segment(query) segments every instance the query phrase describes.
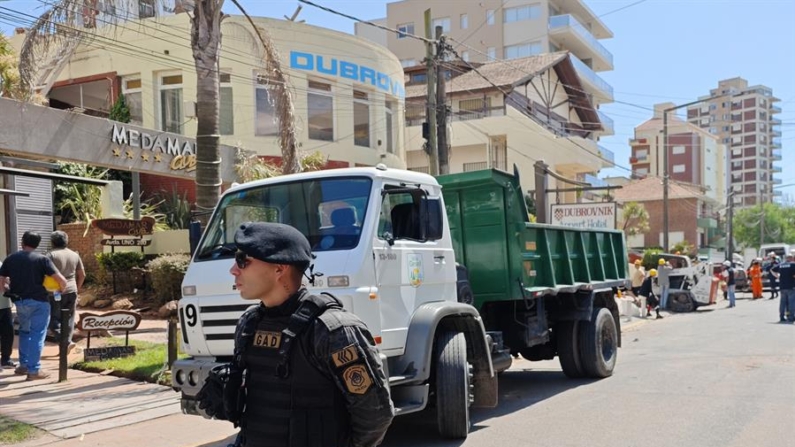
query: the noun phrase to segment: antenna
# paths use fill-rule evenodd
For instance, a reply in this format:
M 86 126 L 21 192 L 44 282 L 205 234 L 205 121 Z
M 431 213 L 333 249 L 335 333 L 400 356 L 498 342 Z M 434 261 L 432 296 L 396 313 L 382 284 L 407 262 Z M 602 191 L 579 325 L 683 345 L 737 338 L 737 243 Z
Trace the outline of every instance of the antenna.
M 302 5 L 299 5 L 296 10 L 291 17 L 289 17 L 285 15 L 284 18 L 290 21 L 295 22 L 298 16 L 302 9 Z M 300 23 L 305 23 L 305 20 L 301 20 L 297 22 Z

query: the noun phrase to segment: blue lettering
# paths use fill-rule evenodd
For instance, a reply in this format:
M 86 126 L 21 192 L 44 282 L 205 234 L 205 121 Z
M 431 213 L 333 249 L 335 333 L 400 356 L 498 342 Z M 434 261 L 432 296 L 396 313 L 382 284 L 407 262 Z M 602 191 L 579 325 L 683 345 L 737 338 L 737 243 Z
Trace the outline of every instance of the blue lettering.
M 349 62 L 343 61 L 340 64 L 340 77 L 346 78 L 354 80 L 358 80 L 358 65 Z
M 390 89 L 390 79 L 386 74 L 379 72 L 377 75 L 377 87 L 388 92 Z
M 314 69 L 314 59 L 312 55 L 313 54 L 292 51 L 290 56 L 290 67 L 301 70 L 310 70 L 310 71 Z
M 360 67 L 360 82 L 367 83 L 368 79 L 371 85 L 376 85 L 375 75 L 375 71 L 373 69 L 365 67 Z
M 324 59 L 320 54 L 316 56 L 317 61 L 316 66 L 317 64 L 317 71 L 324 74 L 327 74 L 336 76 L 338 72 L 338 63 L 337 59 L 333 58 L 330 61 L 330 68 L 325 68 L 323 63 Z

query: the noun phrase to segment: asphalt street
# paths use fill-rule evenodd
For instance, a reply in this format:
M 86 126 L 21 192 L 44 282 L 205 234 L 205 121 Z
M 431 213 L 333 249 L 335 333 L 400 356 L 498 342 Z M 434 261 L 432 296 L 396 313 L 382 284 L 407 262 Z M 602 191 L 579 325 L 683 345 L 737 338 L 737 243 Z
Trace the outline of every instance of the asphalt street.
M 473 431 L 465 441 L 442 440 L 435 432 L 435 414 L 429 411 L 396 419 L 385 440 L 384 447 L 423 446 L 546 446 L 608 447 L 627 446 L 795 446 L 795 325 L 778 324 L 778 300 L 755 301 L 740 299 L 736 308 L 727 310 L 725 301 L 690 314 L 671 315 L 662 320 L 652 320 L 625 333 L 614 376 L 601 380 L 570 380 L 563 375 L 556 361 L 542 362 L 518 361 L 500 377 L 500 405 L 492 410 L 473 410 Z

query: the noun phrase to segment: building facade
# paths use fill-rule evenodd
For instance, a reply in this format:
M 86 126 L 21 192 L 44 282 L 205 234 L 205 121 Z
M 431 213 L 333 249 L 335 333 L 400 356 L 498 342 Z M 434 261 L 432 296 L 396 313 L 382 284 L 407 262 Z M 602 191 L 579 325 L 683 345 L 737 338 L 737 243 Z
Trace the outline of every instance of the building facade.
M 387 4 L 387 17 L 378 21 L 390 28 L 410 34 L 425 36 L 423 13 L 427 9 L 431 9 L 434 26 L 442 26 L 444 33 L 452 39 L 450 43 L 465 61 L 485 63 L 497 60 L 508 60 L 567 50 L 571 56 L 571 62 L 581 80 L 583 89 L 592 96 L 591 101 L 597 106 L 614 101 L 613 88 L 596 73 L 613 70 L 613 56 L 599 41 L 613 37 L 613 33 L 582 0 L 486 0 L 477 2 L 440 0 L 404 0 Z M 423 43 L 404 34 L 389 33 L 360 23 L 356 28 L 356 34 L 387 46 L 399 59 L 404 67 L 416 66 L 424 59 L 426 50 Z M 614 133 L 612 120 L 600 112 L 601 135 L 610 135 Z
M 782 161 L 781 120 L 774 117 L 781 112 L 781 108 L 774 104 L 780 100 L 774 96 L 771 89 L 762 85 L 750 86 L 746 80 L 740 77 L 719 81 L 717 89 L 711 89 L 709 95 L 699 98 L 705 100 L 703 103 L 689 107 L 687 111 L 687 121 L 716 136 L 728 148 L 728 183 L 732 192 L 735 205 L 741 208 L 772 201 L 781 197 L 781 191 L 772 189 L 783 182 L 774 176 L 782 172 L 782 168 L 776 165 Z
M 514 164 L 520 172 L 523 187 L 527 190 L 534 187 L 534 162 L 541 160 L 548 164 L 551 170 L 565 178 L 576 180 L 613 164 L 613 154 L 597 144 L 596 135 L 601 129 L 597 112 L 590 100 L 590 96 L 584 93 L 569 53 L 561 52 L 513 60 L 510 67 L 498 61 L 485 64 L 457 76 L 454 69 L 447 84 L 447 99 L 451 112 L 448 128 L 450 147 L 449 167 L 451 173 L 491 168 L 512 172 Z M 424 83 L 408 83 L 406 88 L 407 164 L 410 170 L 429 172 L 429 158 L 423 148 L 422 124 L 426 121 L 425 101 L 426 87 Z M 574 203 L 581 200 L 574 192 L 550 197 L 550 202 Z M 550 189 L 571 186 L 550 177 Z M 550 89 L 545 86 L 559 86 Z
M 718 137 L 694 125 L 681 120 L 673 113 L 668 114 L 668 173 L 672 181 L 698 185 L 702 187 L 706 196 L 719 203 L 724 203 L 727 191 L 726 148 L 720 141 Z M 664 174 L 663 133 L 663 110 L 673 107 L 672 102 L 654 105 L 655 111 L 653 117 L 635 128 L 634 138 L 629 141 L 631 148 L 630 163 L 633 175 L 637 178 L 650 176 L 662 178 Z

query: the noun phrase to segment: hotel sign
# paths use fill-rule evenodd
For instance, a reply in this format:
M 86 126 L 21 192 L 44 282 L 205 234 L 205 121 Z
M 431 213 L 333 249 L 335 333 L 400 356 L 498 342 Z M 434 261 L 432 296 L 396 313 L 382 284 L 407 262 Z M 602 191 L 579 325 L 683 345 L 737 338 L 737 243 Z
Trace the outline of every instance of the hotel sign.
M 327 56 L 295 51 L 290 52 L 290 69 L 311 71 L 319 74 L 343 78 L 364 84 L 369 84 L 396 97 L 405 98 L 405 91 L 402 78 L 393 78 L 387 74 L 366 66 Z
M 195 142 L 181 139 L 177 137 L 156 135 L 134 129 L 129 129 L 122 125 L 114 123 L 110 142 L 123 147 L 112 148 L 114 157 L 133 159 L 139 157 L 146 162 L 151 161 L 155 163 L 168 163 L 170 170 L 175 171 L 193 172 L 196 168 L 196 147 Z M 140 154 L 134 153 L 133 149 L 142 149 Z M 165 161 L 163 157 L 169 157 Z
M 615 229 L 617 217 L 617 205 L 614 201 L 610 203 L 590 203 L 574 204 L 552 205 L 551 224 L 556 225 L 583 229 L 587 228 L 598 229 Z

